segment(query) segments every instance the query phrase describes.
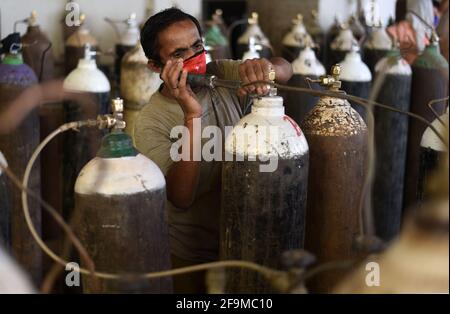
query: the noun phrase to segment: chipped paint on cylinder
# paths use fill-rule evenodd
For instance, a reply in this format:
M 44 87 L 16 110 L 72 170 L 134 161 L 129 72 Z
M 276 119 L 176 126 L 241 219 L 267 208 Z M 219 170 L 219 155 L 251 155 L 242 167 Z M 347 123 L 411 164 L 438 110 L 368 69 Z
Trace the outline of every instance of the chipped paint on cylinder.
M 12 250 L 17 261 L 30 275 L 35 283 L 39 283 L 42 275 L 42 253 L 39 247 L 32 237 L 24 221 L 21 198 L 21 192 L 8 179 L 8 186 L 11 204 L 10 221 L 10 230 Z M 34 109 L 28 115 L 16 129 L 6 135 L 0 135 L 0 149 L 8 161 L 10 170 L 19 178 L 23 178 L 26 166 L 35 148 L 39 143 L 39 136 L 40 132 L 38 111 Z M 30 67 L 22 62 L 21 54 L 13 55 L 7 54 L 0 65 L 0 115 L 25 89 L 38 83 L 36 75 Z M 38 201 L 30 198 L 29 205 L 31 218 L 39 235 L 41 232 L 41 207 Z M 40 195 L 40 166 L 36 165 L 30 173 L 29 188 Z
M 359 254 L 354 249 L 355 238 L 360 232 L 359 216 L 360 216 L 359 204 L 366 171 L 367 128 L 363 120 L 346 100 L 327 97 L 321 97 L 317 104 L 301 123 L 310 148 L 310 159 L 305 238 L 305 249 L 316 255 L 319 264 L 334 261 L 339 261 L 357 258 Z M 308 284 L 311 292 L 329 292 L 332 286 L 342 278 L 344 271 L 340 270 L 334 270 L 315 275 Z
M 302 131 L 292 119 L 285 115 L 281 97 L 264 97 L 256 100 L 251 113 L 242 119 L 228 136 L 225 145 L 227 153 L 234 157 L 234 161 L 224 161 L 222 168 L 222 201 L 220 243 L 220 255 L 222 260 L 233 259 L 249 260 L 269 267 L 280 268 L 280 255 L 285 251 L 303 247 L 304 225 L 306 202 L 308 167 L 309 160 L 308 145 Z M 274 292 L 268 282 L 259 275 L 249 270 L 234 270 L 228 270 L 226 291 L 232 293 L 265 293 Z M 269 157 L 277 158 L 277 168 L 272 172 L 262 172 L 260 166 L 267 163 L 264 158 Z M 268 127 L 277 128 L 278 138 L 272 138 L 263 130 Z M 262 150 L 246 145 L 255 141 L 266 144 Z M 256 156 L 255 160 L 251 160 L 250 156 Z M 246 134 L 249 141 L 243 140 Z M 242 161 L 235 161 L 240 157 Z
M 93 159 L 81 170 L 75 185 L 75 230 L 96 265 L 96 270 L 114 273 L 126 273 L 130 275 L 129 281 L 100 280 L 100 293 L 134 292 L 143 293 L 172 293 L 172 281 L 170 277 L 162 277 L 151 281 L 133 278 L 133 274 L 167 270 L 171 268 L 168 229 L 165 209 L 166 205 L 165 179 L 161 171 L 155 163 L 141 154 L 137 154 L 132 148 L 131 138 L 123 133 L 114 131 L 104 138 L 97 157 Z M 87 276 L 82 278 L 84 292 L 94 292 L 92 279 Z
M 408 129 L 408 117 L 403 114 L 388 111 L 382 108 L 374 108 L 375 130 L 376 164 L 374 182 L 372 188 L 373 211 L 376 235 L 387 242 L 393 239 L 400 231 L 403 203 L 403 197 Z M 383 58 L 376 66 L 377 75 L 385 75 L 384 80 L 376 101 L 403 111 L 409 111 L 411 90 L 411 69 L 406 60 L 402 59 L 398 51 L 394 55 Z
M 427 105 L 430 101 L 443 98 L 448 95 L 448 64 L 444 57 L 440 54 L 438 44 L 432 43 L 426 47 L 424 51 L 414 62 L 412 66 L 411 106 L 410 111 L 421 116 L 429 121 L 433 121 L 435 117 Z M 408 146 L 404 198 L 404 207 L 409 207 L 416 203 L 418 199 L 418 183 L 420 163 L 420 142 L 423 134 L 427 126 L 416 119 L 410 118 L 409 123 Z M 437 112 L 444 112 L 445 103 L 438 103 L 433 106 Z
M 157 91 L 162 82 L 158 73 L 152 72 L 147 65 L 147 59 L 140 43 L 136 47 L 125 55 L 122 61 L 120 92 L 121 96 L 124 100 L 125 111 L 124 112 L 124 119 L 127 125 L 126 132 L 132 136 L 134 132 L 134 122 L 143 106 L 148 103 L 152 94 Z
M 342 82 L 342 89 L 348 94 L 356 96 L 363 98 L 368 99 L 371 87 L 372 75 L 369 69 L 365 63 L 361 59 L 361 55 L 356 51 L 351 51 L 346 54 L 344 61 L 340 63 L 341 67 L 341 73 L 340 78 Z M 357 104 L 350 101 L 352 106 L 361 116 L 366 122 L 366 115 L 365 108 Z
M 430 200 L 424 187 L 428 185 L 430 174 L 436 171 L 439 163 L 447 152 L 445 144 L 441 141 L 429 126 L 425 131 L 422 137 L 420 146 L 420 167 L 418 185 L 418 197 L 419 201 Z M 447 106 L 446 113 L 440 116 L 441 121 L 445 122 L 445 127 L 437 118 L 432 122 L 432 126 L 444 137 L 446 132 L 448 132 L 449 116 L 448 108 Z
M 315 80 L 321 75 L 325 75 L 325 69 L 316 56 L 314 52 L 311 48 L 307 47 L 301 51 L 298 57 L 292 64 L 294 74 L 287 84 L 290 86 L 316 89 L 323 89 L 317 83 L 307 82 L 306 77 Z M 299 93 L 287 91 L 283 91 L 279 93 L 284 97 L 286 110 L 287 115 L 291 117 L 299 124 L 310 110 L 312 109 L 317 102 L 319 98 L 305 93 Z
M 112 293 L 125 292 L 170 293 L 172 289 L 170 278 L 164 277 L 150 282 L 133 278 L 133 274 L 170 269 L 169 241 L 165 210 L 166 201 L 164 176 L 156 164 L 141 154 L 133 147 L 131 138 L 120 130 L 116 129 L 102 139 L 102 144 L 96 157 L 87 164 L 80 173 L 75 186 L 76 211 L 75 228 L 91 255 L 97 268 L 109 272 L 129 273 L 129 279 L 117 282 L 101 281 L 100 292 Z M 90 277 L 83 278 L 85 292 L 93 292 L 93 283 Z

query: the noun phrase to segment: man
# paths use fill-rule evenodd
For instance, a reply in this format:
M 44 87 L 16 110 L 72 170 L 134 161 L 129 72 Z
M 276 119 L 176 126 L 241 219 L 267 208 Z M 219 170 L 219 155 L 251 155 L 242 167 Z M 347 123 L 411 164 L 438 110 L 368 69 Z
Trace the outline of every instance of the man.
M 271 69 L 275 71 L 278 82 L 287 82 L 292 75 L 292 67 L 288 62 L 280 58 L 250 60 L 245 62 L 226 60 L 212 62 L 206 67 L 201 29 L 198 21 L 193 17 L 175 8 L 170 8 L 149 18 L 141 32 L 141 42 L 148 60 L 148 65 L 151 70 L 159 73 L 164 83 L 142 110 L 135 126 L 135 144 L 138 149 L 157 164 L 165 175 L 167 187 L 169 231 L 171 244 L 172 264 L 174 268 L 218 260 L 221 170 L 219 161 L 193 161 L 194 141 L 201 141 L 202 145 L 209 140 L 196 137 L 194 131 L 194 122 L 200 120 L 202 130 L 208 126 L 218 126 L 222 131 L 222 138 L 213 138 L 224 146 L 224 126 L 234 126 L 240 119 L 248 100 L 248 93 L 256 93 L 261 95 L 267 92 L 267 86 L 250 86 L 237 92 L 222 88 L 198 88 L 193 90 L 186 82 L 188 68 L 193 65 L 194 72 L 201 73 L 205 71 L 225 79 L 240 80 L 245 83 L 267 79 Z M 194 293 L 205 292 L 205 280 L 204 273 L 192 273 L 187 275 L 174 277 L 174 291 L 180 293 Z M 170 156 L 171 145 L 179 139 L 170 136 L 172 128 L 182 125 L 189 129 L 189 136 L 183 138 L 182 148 L 190 148 L 190 160 L 173 161 Z

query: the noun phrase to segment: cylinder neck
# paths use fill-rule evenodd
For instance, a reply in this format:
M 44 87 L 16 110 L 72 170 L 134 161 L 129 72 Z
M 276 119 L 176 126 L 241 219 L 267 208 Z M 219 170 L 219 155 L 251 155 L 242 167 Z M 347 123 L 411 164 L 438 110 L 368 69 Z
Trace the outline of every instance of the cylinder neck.
M 97 157 L 104 158 L 110 158 L 133 157 L 138 155 L 138 151 L 134 148 L 131 137 L 122 131 L 118 129 L 114 129 L 111 133 L 106 135 L 102 140 L 101 146 L 97 154 Z
M 21 65 L 23 64 L 23 60 L 22 55 L 21 53 L 7 53 L 2 61 L 2 64 L 13 65 Z
M 283 99 L 278 96 L 269 96 L 265 97 L 255 98 L 252 108 L 252 113 L 260 115 L 267 116 L 282 117 L 285 113 L 285 109 L 283 105 Z

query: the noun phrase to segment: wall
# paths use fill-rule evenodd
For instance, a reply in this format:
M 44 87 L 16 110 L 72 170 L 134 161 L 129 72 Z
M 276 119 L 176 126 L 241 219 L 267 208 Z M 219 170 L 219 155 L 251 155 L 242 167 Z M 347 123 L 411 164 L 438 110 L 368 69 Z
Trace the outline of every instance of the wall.
M 98 40 L 102 51 L 107 51 L 112 49 L 116 40 L 116 36 L 112 28 L 108 23 L 104 21 L 104 17 L 109 17 L 113 19 L 125 19 L 130 13 L 136 12 L 138 21 L 144 21 L 150 14 L 171 6 L 176 5 L 197 17 L 201 17 L 201 0 L 88 0 L 75 0 L 80 6 L 82 12 L 86 14 L 86 23 L 92 33 Z M 61 22 L 66 15 L 65 7 L 66 1 L 62 0 L 0 0 L 1 20 L 1 34 L 2 38 L 13 31 L 13 26 L 15 21 L 26 18 L 32 10 L 36 10 L 38 15 L 38 21 L 43 31 L 45 31 L 53 43 L 55 54 L 60 57 L 63 51 L 63 42 L 61 26 Z M 23 34 L 26 30 L 26 26 L 22 24 L 16 28 Z M 105 60 L 106 57 L 102 57 L 102 62 L 112 62 L 112 58 Z
M 139 21 L 142 21 L 153 12 L 175 5 L 197 17 L 201 18 L 201 0 L 77 0 L 82 12 L 86 14 L 87 18 L 86 23 L 98 40 L 102 51 L 107 51 L 113 49 L 116 36 L 111 26 L 103 20 L 105 16 L 114 19 L 125 19 L 130 13 L 135 12 Z M 53 43 L 55 54 L 61 58 L 63 50 L 62 34 L 60 24 L 66 13 L 64 0 L 1 0 L 0 4 L 1 14 L 1 36 L 3 37 L 13 31 L 14 22 L 27 17 L 33 9 L 38 12 L 38 21 L 42 28 L 49 36 Z M 291 18 L 297 14 L 297 10 L 289 11 L 291 17 L 281 12 L 287 7 L 295 5 L 301 10 L 305 12 L 305 21 L 308 17 L 311 8 L 319 9 L 319 24 L 325 30 L 333 24 L 335 13 L 342 19 L 346 19 L 356 8 L 356 0 L 281 0 L 277 1 L 249 0 L 249 8 L 257 10 L 259 5 L 270 2 L 274 9 L 268 18 L 275 23 L 285 23 L 282 28 L 277 27 L 272 30 L 281 37 L 280 30 L 289 30 Z M 395 0 L 377 0 L 382 8 L 382 19 L 385 23 L 395 11 Z M 19 25 L 18 29 L 23 35 L 27 26 Z M 112 62 L 112 58 L 108 57 L 102 56 L 102 62 Z M 364 6 L 372 0 L 361 0 Z M 271 30 L 269 29 L 267 34 L 271 37 Z

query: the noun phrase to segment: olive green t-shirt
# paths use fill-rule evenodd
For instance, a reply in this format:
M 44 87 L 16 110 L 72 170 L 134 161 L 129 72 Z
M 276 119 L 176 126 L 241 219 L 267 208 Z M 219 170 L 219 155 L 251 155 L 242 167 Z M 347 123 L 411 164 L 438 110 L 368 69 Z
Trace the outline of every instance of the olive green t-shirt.
M 179 209 L 168 201 L 167 203 L 171 253 L 181 258 L 195 262 L 218 260 L 220 206 L 220 194 L 221 166 L 220 161 L 206 161 L 202 160 L 200 166 L 200 178 L 193 205 L 187 209 Z M 184 125 L 184 114 L 178 103 L 173 99 L 166 98 L 158 90 L 150 99 L 149 103 L 142 109 L 136 121 L 134 131 L 134 141 L 138 150 L 156 163 L 165 176 L 174 162 L 170 156 L 171 145 L 179 139 L 170 137 L 172 128 Z M 243 108 L 248 105 L 248 98 L 238 98 L 235 91 L 223 88 L 203 88 L 195 94 L 203 110 L 201 121 L 201 130 L 208 126 L 218 126 L 222 132 L 222 137 L 202 138 L 202 146 L 208 141 L 210 145 L 212 140 L 223 149 L 225 138 L 224 126 L 233 126 L 239 121 L 243 114 Z M 226 79 L 239 80 L 238 67 L 241 61 L 223 60 L 218 60 L 208 64 L 207 73 L 215 75 L 220 78 Z

